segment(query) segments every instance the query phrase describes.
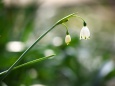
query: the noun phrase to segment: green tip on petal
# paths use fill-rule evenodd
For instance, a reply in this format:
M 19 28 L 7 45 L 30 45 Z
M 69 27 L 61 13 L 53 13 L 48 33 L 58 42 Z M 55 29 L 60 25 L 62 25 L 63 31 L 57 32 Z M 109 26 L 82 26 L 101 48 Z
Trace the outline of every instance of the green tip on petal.
M 69 43 L 66 44 L 69 45 Z

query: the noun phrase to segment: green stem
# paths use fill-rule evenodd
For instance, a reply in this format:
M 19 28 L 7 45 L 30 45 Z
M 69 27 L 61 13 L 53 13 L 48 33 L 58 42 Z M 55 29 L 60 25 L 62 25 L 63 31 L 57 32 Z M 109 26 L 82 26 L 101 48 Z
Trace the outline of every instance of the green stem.
M 70 35 L 69 34 L 68 28 L 65 23 L 62 23 L 62 25 L 64 25 L 66 29 L 66 35 Z
M 83 20 L 83 22 L 85 22 L 86 23 L 84 19 L 80 16 L 76 15 L 74 15 L 74 16 L 79 18 Z
M 11 70 L 13 70 L 26 66 L 31 64 L 36 63 L 49 58 L 54 56 L 56 55 L 49 55 L 51 56 L 44 57 L 34 60 L 28 62 L 15 67 Z M 0 75 L 2 75 L 8 71 L 9 70 L 6 70 L 2 72 L 1 71 Z
M 61 24 L 65 26 L 67 31 L 68 31 L 68 27 L 64 24 L 66 23 L 63 23 Z
M 0 80 L 1 82 L 11 71 L 22 59 L 25 55 L 27 53 L 32 49 L 37 42 L 38 42 L 49 32 L 56 26 L 63 23 L 68 21 L 70 17 L 71 17 L 75 16 L 74 12 L 73 14 L 71 14 L 63 18 L 58 21 L 48 30 L 39 37 L 27 50 L 26 49 L 24 53 L 22 53 L 22 54 L 14 63 L 8 70 L 5 75 L 2 76 Z
M 85 22 L 85 20 L 80 16 L 76 16 L 80 18 Z
M 25 52 L 16 60 L 12 66 L 11 66 L 3 77 L 1 77 L 1 82 L 10 72 L 22 59 L 25 55 L 27 52 L 28 54 L 29 49 L 30 51 L 32 47 L 33 48 L 34 45 L 38 42 L 49 32 L 56 26 L 57 26 L 57 23 L 55 24 L 48 30 L 37 39 Z

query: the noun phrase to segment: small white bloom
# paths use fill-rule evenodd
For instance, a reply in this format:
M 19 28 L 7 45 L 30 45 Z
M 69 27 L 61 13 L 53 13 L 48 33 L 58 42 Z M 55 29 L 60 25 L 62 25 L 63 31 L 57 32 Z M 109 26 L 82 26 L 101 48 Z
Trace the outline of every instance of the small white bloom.
M 70 35 L 66 35 L 65 39 L 65 43 L 68 45 L 71 41 L 71 39 Z
M 80 34 L 80 39 L 86 39 L 86 40 L 90 38 L 90 32 L 87 26 L 85 26 L 81 29 Z

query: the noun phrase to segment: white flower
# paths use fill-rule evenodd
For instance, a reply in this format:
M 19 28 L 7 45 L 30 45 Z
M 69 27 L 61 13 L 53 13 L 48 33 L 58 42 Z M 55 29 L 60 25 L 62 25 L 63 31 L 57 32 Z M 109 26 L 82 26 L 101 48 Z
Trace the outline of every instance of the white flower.
M 69 34 L 68 35 L 67 34 L 65 38 L 65 42 L 67 45 L 71 42 L 71 38 Z
M 80 34 L 80 41 L 82 39 L 86 39 L 86 40 L 90 38 L 90 32 L 87 26 L 85 26 L 81 29 Z

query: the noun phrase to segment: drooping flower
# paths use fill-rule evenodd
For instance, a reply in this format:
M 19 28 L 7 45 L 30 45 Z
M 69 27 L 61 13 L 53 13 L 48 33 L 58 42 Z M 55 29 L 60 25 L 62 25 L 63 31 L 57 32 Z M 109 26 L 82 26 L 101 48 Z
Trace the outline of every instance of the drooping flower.
M 87 26 L 86 25 L 85 21 L 84 23 L 84 27 L 81 29 L 80 34 L 80 40 L 83 39 L 87 39 L 85 40 L 90 39 L 90 32 Z
M 71 41 L 71 37 L 68 33 L 68 35 L 66 35 L 65 39 L 65 43 L 68 45 Z

